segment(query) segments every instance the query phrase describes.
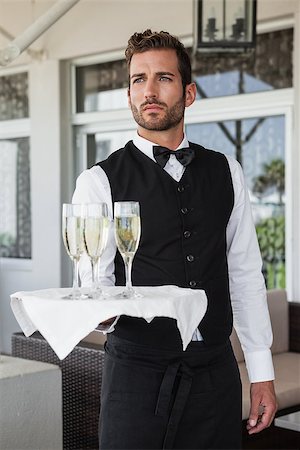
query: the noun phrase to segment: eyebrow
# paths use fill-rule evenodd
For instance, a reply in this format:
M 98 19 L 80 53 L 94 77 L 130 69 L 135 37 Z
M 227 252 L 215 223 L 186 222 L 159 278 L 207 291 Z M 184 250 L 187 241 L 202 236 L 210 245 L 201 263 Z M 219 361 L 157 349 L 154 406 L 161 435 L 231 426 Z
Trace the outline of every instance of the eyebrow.
M 131 75 L 130 79 L 131 78 L 132 79 L 133 78 L 140 77 L 145 75 L 145 73 L 138 73 Z
M 156 72 L 156 75 L 162 76 L 164 75 L 168 75 L 174 77 L 175 77 L 175 74 L 172 73 L 167 71 L 159 71 L 161 72 Z M 138 73 L 131 75 L 131 79 L 143 76 L 145 76 L 145 73 Z

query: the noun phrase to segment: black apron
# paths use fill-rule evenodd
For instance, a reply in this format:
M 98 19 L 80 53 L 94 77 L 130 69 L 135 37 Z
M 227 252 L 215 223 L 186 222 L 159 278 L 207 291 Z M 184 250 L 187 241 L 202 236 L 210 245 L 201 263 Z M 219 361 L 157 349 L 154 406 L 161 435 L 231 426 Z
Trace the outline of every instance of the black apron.
M 110 334 L 105 348 L 106 352 L 102 385 L 99 440 L 101 450 L 118 449 L 240 449 L 242 416 L 241 409 L 241 385 L 238 367 L 229 341 L 224 344 L 209 347 L 202 342 L 191 342 L 186 351 L 175 351 L 162 348 L 158 349 L 130 342 Z

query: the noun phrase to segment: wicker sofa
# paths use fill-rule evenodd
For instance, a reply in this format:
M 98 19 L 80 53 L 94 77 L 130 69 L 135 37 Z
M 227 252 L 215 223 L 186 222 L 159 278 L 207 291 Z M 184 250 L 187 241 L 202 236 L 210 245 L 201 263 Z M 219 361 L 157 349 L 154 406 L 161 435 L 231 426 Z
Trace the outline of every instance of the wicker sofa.
M 291 349 L 290 340 L 290 317 L 291 313 L 285 290 L 269 290 L 267 296 L 270 315 L 272 324 L 273 334 L 272 354 L 275 372 L 275 387 L 277 398 L 279 411 L 287 408 L 300 406 L 300 354 L 295 341 L 292 345 L 293 349 Z M 249 394 L 250 388 L 247 372 L 241 347 L 235 331 L 231 335 L 231 340 L 233 347 L 239 366 L 242 381 L 243 391 L 243 419 L 247 419 L 250 407 L 250 398 Z M 291 304 L 295 311 L 298 304 Z M 300 303 L 298 309 L 300 311 Z
M 61 367 L 62 373 L 63 405 L 63 441 L 64 449 L 98 449 L 98 421 L 100 406 L 100 395 L 104 357 L 103 342 L 103 334 L 94 331 L 61 362 L 48 344 L 38 332 L 27 338 L 21 333 L 15 333 L 12 337 L 12 354 L 18 357 L 53 363 Z M 276 389 L 278 397 L 279 407 L 278 415 L 281 415 L 290 409 L 295 410 L 300 408 L 299 376 L 300 370 L 300 345 L 299 326 L 300 312 L 300 303 L 287 303 L 285 291 L 269 291 L 268 299 L 274 335 L 274 342 L 272 347 L 276 376 Z M 246 432 L 244 437 L 243 448 L 248 449 L 256 448 L 275 449 L 295 449 L 299 446 L 293 446 L 294 437 L 287 448 L 285 435 L 282 446 L 278 444 L 278 438 L 274 439 L 277 430 L 268 432 L 260 433 L 263 437 L 249 439 Z M 233 332 L 232 339 L 233 347 L 239 363 L 243 386 L 243 419 L 247 418 L 250 406 L 249 395 L 249 384 L 242 352 L 236 336 Z M 252 444 L 257 439 L 257 445 Z

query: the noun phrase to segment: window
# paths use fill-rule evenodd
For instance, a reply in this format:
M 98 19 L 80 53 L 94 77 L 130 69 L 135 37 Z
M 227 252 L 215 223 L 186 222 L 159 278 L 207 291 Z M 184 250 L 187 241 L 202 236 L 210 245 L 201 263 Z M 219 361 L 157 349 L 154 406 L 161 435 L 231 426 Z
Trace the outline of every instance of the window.
M 29 117 L 28 94 L 28 78 L 27 73 L 18 73 L 12 75 L 0 76 L 0 121 L 5 120 L 20 119 Z
M 187 136 L 190 141 L 199 143 L 207 148 L 211 148 L 232 156 L 240 162 L 244 172 L 252 206 L 252 211 L 263 260 L 263 271 L 268 289 L 279 288 L 285 288 L 285 120 L 284 116 L 250 118 L 239 120 L 187 125 L 186 130 Z
M 112 153 L 123 146 L 128 141 L 132 139 L 135 132 L 135 125 L 133 129 L 119 131 L 107 132 L 96 131 L 91 129 L 88 127 L 79 127 L 77 131 L 75 167 L 76 167 L 76 176 L 78 176 L 84 169 L 92 167 L 96 163 L 105 159 Z
M 198 98 L 205 98 L 220 97 L 230 95 L 237 95 L 245 93 L 259 92 L 292 87 L 293 82 L 292 80 L 293 72 L 292 68 L 293 36 L 293 29 L 288 29 L 262 34 L 258 34 L 256 48 L 254 53 L 250 55 L 236 55 L 232 56 L 228 55 L 206 55 L 198 52 L 194 58 L 193 70 L 197 88 Z
M 31 227 L 30 204 L 29 143 L 29 138 L 0 140 L 0 178 L 2 181 L 2 188 L 0 192 L 0 203 L 1 207 L 0 220 L 0 256 L 20 258 L 30 258 L 31 254 Z
M 126 92 L 128 84 L 126 64 L 125 59 L 116 61 L 90 65 L 76 68 L 76 112 L 84 112 L 101 111 L 124 108 L 128 107 Z
M 208 55 L 198 52 L 195 56 L 190 52 L 193 63 L 193 78 L 196 83 L 198 99 L 227 96 L 255 92 L 259 92 L 292 87 L 292 75 L 293 28 L 257 35 L 257 42 L 255 52 L 250 55 Z M 127 108 L 127 101 L 126 90 L 128 86 L 128 80 L 126 64 L 124 58 L 114 61 L 75 67 L 76 89 L 76 113 L 122 109 Z
M 193 76 L 197 86 L 198 101 L 186 111 L 185 121 L 187 135 L 189 140 L 233 156 L 242 164 L 248 187 L 254 218 L 263 259 L 263 270 L 268 288 L 286 288 L 292 296 L 292 261 L 295 257 L 292 248 L 293 233 L 294 233 L 292 202 L 294 180 L 284 174 L 291 173 L 292 146 L 291 142 L 293 93 L 291 88 L 293 76 L 292 58 L 293 46 L 293 28 L 258 34 L 255 53 L 251 55 L 221 55 L 217 56 L 198 54 L 193 58 Z M 127 107 L 127 99 L 126 90 L 128 82 L 125 61 L 120 59 L 116 61 L 76 67 L 76 112 L 73 117 L 76 145 L 77 174 L 122 146 L 131 138 L 136 126 Z
M 0 95 L 1 99 L 0 124 L 0 178 L 1 182 L 0 199 L 0 257 L 15 258 L 31 258 L 31 215 L 30 192 L 30 149 L 28 109 L 28 78 L 27 73 L 19 73 L 0 77 Z

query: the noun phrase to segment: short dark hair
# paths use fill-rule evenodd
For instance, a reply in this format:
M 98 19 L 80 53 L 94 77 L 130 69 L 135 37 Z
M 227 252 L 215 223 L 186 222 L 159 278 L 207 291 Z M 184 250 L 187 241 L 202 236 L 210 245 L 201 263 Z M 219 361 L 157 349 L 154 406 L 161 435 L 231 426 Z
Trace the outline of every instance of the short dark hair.
M 141 33 L 134 33 L 128 41 L 128 45 L 125 51 L 128 73 L 129 75 L 132 56 L 137 53 L 142 53 L 152 49 L 174 49 L 176 52 L 178 60 L 178 69 L 181 76 L 183 88 L 185 90 L 186 85 L 191 83 L 192 79 L 191 70 L 191 63 L 190 58 L 183 44 L 179 41 L 177 37 L 173 36 L 167 32 L 163 31 L 157 32 L 152 32 L 149 28 L 147 30 Z

